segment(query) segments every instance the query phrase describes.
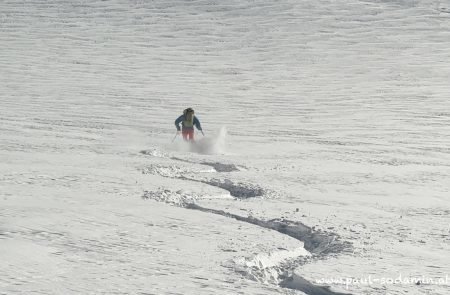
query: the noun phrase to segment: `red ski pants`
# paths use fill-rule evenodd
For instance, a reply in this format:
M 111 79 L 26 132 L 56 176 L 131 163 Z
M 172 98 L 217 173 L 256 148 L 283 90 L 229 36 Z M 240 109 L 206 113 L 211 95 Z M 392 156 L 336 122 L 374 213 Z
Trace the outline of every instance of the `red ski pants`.
M 182 132 L 182 136 L 185 141 L 194 140 L 194 129 L 183 129 Z

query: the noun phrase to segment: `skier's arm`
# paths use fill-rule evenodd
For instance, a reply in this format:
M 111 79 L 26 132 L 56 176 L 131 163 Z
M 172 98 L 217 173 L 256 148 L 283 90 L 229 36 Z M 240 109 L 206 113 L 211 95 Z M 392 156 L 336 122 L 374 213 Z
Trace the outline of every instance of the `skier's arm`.
M 202 128 L 200 122 L 197 117 L 194 117 L 193 123 L 196 127 L 198 130 L 202 131 Z
M 175 125 L 178 131 L 180 131 L 180 124 L 183 120 L 183 115 L 179 117 L 175 120 Z

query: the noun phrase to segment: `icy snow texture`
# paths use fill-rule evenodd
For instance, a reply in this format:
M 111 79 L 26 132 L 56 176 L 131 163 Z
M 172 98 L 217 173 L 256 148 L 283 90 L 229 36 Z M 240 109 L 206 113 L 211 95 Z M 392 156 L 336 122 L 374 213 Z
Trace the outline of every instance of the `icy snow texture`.
M 302 243 L 276 231 L 221 216 L 142 199 L 143 193 L 163 190 L 192 192 L 200 206 L 266 220 L 283 218 L 335 233 L 354 244 L 354 253 L 300 265 L 295 274 L 312 282 L 324 278 L 396 278 L 400 275 L 438 279 L 449 275 L 450 173 L 450 85 L 450 3 L 440 0 L 248 1 L 171 1 L 122 1 L 9 0 L 0 2 L 0 262 L 0 292 L 8 294 L 40 293 L 45 294 L 290 294 L 290 290 L 249 280 L 230 269 L 226 262 L 283 248 L 290 251 L 302 247 Z M 230 163 L 247 170 L 220 173 L 215 177 L 277 190 L 277 199 L 253 198 L 242 200 L 202 198 L 223 195 L 223 190 L 205 183 L 141 172 L 147 167 L 183 167 L 172 156 L 196 163 L 188 173 L 202 173 L 201 162 Z M 215 155 L 168 148 L 175 133 L 174 120 L 187 106 L 194 107 L 209 138 L 223 126 L 227 126 L 226 149 Z M 449 286 L 442 284 L 378 284 L 348 286 L 351 294 L 389 295 L 450 294 Z

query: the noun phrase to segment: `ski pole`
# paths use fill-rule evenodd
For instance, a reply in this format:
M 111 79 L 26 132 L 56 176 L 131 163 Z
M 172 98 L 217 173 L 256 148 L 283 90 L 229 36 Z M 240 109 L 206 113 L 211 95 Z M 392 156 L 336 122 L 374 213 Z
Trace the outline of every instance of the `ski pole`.
M 174 137 L 171 142 L 172 142 L 172 144 L 178 135 L 178 131 Z
M 203 131 L 202 129 L 201 131 L 202 135 L 205 136 L 204 132 Z

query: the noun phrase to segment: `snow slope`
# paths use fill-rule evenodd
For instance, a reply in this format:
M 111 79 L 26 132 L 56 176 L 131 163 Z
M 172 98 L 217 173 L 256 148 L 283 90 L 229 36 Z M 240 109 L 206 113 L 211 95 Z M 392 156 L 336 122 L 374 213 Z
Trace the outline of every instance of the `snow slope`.
M 338 294 L 448 294 L 450 290 L 450 198 L 450 103 L 448 98 L 450 70 L 450 2 L 429 0 L 255 1 L 172 1 L 126 1 L 4 0 L 0 4 L 0 218 L 0 294 Z M 195 148 L 184 145 L 178 137 L 172 145 L 175 128 L 172 123 L 187 105 L 195 108 L 207 135 Z M 420 278 L 420 282 L 391 281 L 400 278 Z

